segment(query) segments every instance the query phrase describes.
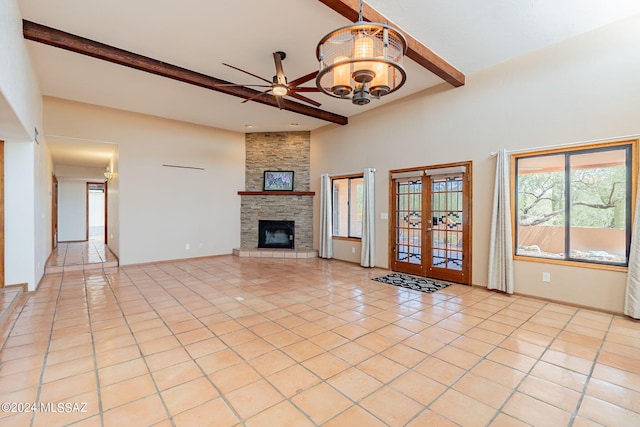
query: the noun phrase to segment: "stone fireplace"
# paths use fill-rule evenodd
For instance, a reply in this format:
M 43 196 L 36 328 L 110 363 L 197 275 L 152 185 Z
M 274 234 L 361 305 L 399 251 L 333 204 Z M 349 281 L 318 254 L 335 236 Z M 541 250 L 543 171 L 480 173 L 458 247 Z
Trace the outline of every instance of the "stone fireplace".
M 289 221 L 293 222 L 292 247 L 297 251 L 303 250 L 310 251 L 317 257 L 317 251 L 313 251 L 313 197 L 314 193 L 310 192 L 310 132 L 280 132 L 248 133 L 245 137 L 246 152 L 245 171 L 245 191 L 238 191 L 241 196 L 241 249 L 257 251 L 260 246 L 260 221 L 284 222 Z M 293 191 L 263 192 L 264 171 L 294 171 Z

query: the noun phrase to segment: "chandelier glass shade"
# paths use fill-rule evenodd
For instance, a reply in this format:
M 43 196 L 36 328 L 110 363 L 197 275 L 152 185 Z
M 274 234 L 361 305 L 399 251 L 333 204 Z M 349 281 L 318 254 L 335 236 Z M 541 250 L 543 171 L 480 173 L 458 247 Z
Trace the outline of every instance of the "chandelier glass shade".
M 320 69 L 316 81 L 318 89 L 330 96 L 346 99 L 351 99 L 354 104 L 363 105 L 370 103 L 371 97 L 379 98 L 397 90 L 405 83 L 406 73 L 402 65 L 407 46 L 405 38 L 399 31 L 385 24 L 366 22 L 361 18 L 358 22 L 338 29 L 326 35 L 318 44 L 316 51 Z
M 104 172 L 104 176 L 107 181 L 112 179 L 114 175 L 112 171 L 107 167 L 106 171 Z

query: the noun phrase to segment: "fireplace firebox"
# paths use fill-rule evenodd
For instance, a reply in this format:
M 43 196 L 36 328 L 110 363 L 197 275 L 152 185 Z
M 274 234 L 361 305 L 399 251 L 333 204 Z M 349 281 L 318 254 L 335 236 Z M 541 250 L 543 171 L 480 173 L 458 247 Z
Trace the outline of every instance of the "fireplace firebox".
M 295 231 L 295 221 L 259 220 L 259 229 L 258 248 L 279 248 L 294 249 Z

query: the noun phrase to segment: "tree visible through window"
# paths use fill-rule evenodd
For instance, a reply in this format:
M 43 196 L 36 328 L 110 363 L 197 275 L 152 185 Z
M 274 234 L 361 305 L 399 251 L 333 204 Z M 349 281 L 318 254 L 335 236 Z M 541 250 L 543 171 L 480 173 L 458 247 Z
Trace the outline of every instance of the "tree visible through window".
M 516 255 L 625 266 L 627 266 L 631 232 L 631 206 L 633 187 L 631 178 L 633 157 L 631 144 L 625 144 L 530 155 L 520 155 L 515 157 L 516 219 Z
M 363 191 L 363 178 L 361 175 L 354 177 L 335 178 L 332 180 L 333 192 L 333 198 L 332 202 L 333 212 L 333 235 L 339 237 L 344 237 L 361 238 L 362 234 Z

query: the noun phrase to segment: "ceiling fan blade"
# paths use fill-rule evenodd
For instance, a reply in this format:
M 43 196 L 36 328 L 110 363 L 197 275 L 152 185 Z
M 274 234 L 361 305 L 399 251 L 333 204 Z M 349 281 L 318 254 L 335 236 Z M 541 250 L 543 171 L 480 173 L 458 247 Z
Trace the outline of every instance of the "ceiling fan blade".
M 247 74 L 257 78 L 266 82 L 270 84 L 272 83 L 271 81 L 259 76 L 242 69 L 239 68 L 225 63 L 222 64 L 236 70 Z
M 304 83 L 313 79 L 317 77 L 318 71 L 313 72 L 306 75 L 296 79 L 290 82 L 289 85 L 290 88 L 294 88 L 298 85 Z
M 285 106 L 284 100 L 282 96 L 276 96 L 274 95 L 278 104 L 279 109 L 281 109 L 282 110 Z
M 276 69 L 276 73 L 277 81 L 280 84 L 285 85 L 287 84 L 285 75 L 283 69 L 282 64 L 282 60 L 281 56 L 279 52 L 274 52 L 273 55 Z
M 310 104 L 318 108 L 321 104 L 311 99 L 298 94 L 294 92 L 290 91 L 287 95 L 302 101 Z
M 294 87 L 289 89 L 292 91 L 297 92 L 321 92 L 319 91 L 321 90 L 316 87 Z
M 219 87 L 266 87 L 270 88 L 273 86 L 271 85 L 266 85 L 246 84 L 235 84 L 229 83 L 231 84 L 216 84 L 212 86 Z
M 251 101 L 260 96 L 265 94 L 271 90 L 271 88 L 268 89 L 253 96 L 242 101 L 242 103 L 247 103 L 245 102 Z

